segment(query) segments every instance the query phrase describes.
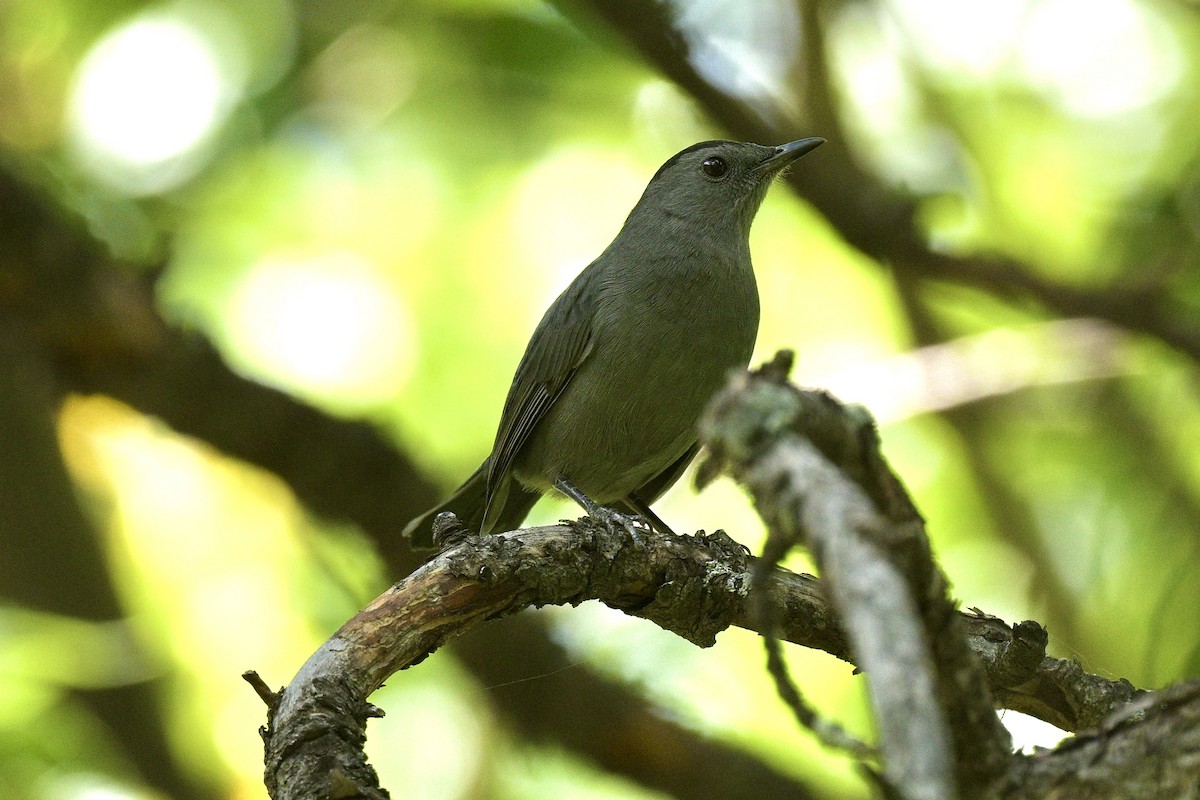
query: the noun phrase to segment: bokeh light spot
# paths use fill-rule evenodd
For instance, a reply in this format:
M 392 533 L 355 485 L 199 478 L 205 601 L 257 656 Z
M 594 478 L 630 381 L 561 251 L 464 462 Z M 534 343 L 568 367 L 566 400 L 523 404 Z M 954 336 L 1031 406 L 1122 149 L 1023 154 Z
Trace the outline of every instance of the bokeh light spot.
M 390 399 L 408 379 L 414 363 L 413 336 L 410 315 L 398 295 L 389 289 L 373 264 L 355 252 L 340 250 L 322 253 L 278 252 L 266 256 L 248 272 L 235 291 L 229 308 L 232 340 L 256 373 L 298 390 L 315 392 L 331 400 L 366 406 Z
M 958 81 L 966 77 L 981 78 L 1002 67 L 1010 56 L 1011 44 L 1028 9 L 1027 0 L 996 0 L 984 3 L 965 3 L 954 0 L 891 0 L 888 6 L 894 20 L 900 24 L 904 37 L 913 40 L 922 59 L 943 69 L 947 78 Z
M 1135 5 L 1125 0 L 1049 0 L 1032 6 L 1021 43 L 1021 60 L 1030 81 L 1052 94 L 1065 109 L 1081 117 L 1103 117 L 1144 107 L 1166 95 L 1177 83 L 1183 66 L 1177 44 L 1160 18 L 1146 4 Z M 1072 31 L 1071 37 L 1065 37 L 1063 31 Z
M 81 62 L 70 99 L 69 118 L 71 142 L 81 162 L 94 176 L 129 193 L 160 192 L 189 177 L 198 165 L 186 161 L 211 135 L 224 117 L 238 88 L 230 83 L 221 53 L 210 35 L 187 18 L 159 12 L 138 16 L 100 39 Z

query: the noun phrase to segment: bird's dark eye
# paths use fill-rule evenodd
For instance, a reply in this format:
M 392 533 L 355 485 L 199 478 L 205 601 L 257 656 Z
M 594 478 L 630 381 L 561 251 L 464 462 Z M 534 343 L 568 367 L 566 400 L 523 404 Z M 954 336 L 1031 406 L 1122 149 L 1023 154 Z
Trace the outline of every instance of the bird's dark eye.
M 728 167 L 725 161 L 719 157 L 714 156 L 706 158 L 703 162 L 701 166 L 704 173 L 713 178 L 719 178 L 726 174 Z

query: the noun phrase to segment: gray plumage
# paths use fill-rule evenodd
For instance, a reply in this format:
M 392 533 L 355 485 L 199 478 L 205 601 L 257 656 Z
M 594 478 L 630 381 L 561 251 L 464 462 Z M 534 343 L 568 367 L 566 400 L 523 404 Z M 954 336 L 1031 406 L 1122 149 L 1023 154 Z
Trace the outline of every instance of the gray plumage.
M 730 368 L 748 365 L 758 330 L 759 302 L 749 249 L 749 229 L 774 175 L 825 140 L 813 137 L 778 147 L 722 141 L 701 142 L 674 155 L 658 170 L 612 243 L 554 301 L 533 333 L 510 387 L 491 455 L 448 500 L 409 523 L 405 531 L 416 547 L 431 545 L 431 519 L 441 511 L 453 511 L 470 529 L 485 533 L 517 528 L 539 497 L 564 480 L 598 505 L 617 505 L 634 512 L 648 508 L 679 476 L 697 451 L 696 423 L 709 399 L 722 385 Z

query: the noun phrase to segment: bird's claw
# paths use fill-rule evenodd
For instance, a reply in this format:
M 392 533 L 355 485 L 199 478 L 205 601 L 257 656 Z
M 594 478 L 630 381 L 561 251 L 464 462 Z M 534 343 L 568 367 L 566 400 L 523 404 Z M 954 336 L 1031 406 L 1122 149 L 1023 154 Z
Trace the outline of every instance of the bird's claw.
M 597 519 L 610 531 L 614 533 L 622 532 L 628 534 L 635 544 L 644 544 L 643 530 L 647 531 L 651 530 L 651 526 L 639 517 L 625 514 L 603 506 L 599 506 L 590 515 Z

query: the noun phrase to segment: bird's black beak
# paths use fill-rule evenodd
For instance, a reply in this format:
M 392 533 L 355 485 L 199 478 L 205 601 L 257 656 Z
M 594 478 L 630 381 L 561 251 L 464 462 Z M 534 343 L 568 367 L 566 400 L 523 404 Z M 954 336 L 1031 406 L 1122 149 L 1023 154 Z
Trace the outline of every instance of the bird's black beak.
M 758 170 L 767 173 L 776 172 L 826 142 L 822 137 L 811 137 L 792 142 L 776 147 L 771 155 L 759 165 Z

